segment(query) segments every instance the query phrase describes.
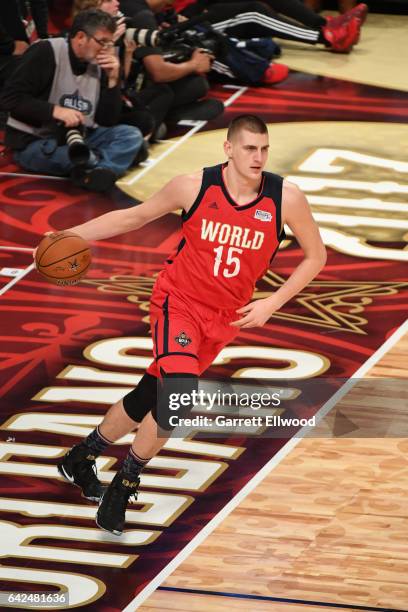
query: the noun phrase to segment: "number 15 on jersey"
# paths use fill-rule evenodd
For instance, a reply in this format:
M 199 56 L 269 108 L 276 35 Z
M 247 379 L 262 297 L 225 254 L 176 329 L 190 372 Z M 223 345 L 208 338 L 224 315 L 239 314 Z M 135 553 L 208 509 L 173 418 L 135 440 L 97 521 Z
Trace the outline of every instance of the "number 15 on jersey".
M 215 253 L 214 269 L 213 272 L 215 277 L 219 276 L 221 264 L 223 264 L 222 275 L 225 277 L 230 278 L 238 275 L 240 270 L 240 259 L 236 255 L 243 253 L 243 249 L 235 247 L 229 247 L 226 256 L 225 263 L 223 259 L 224 251 L 224 246 L 220 245 L 219 247 L 213 249 Z

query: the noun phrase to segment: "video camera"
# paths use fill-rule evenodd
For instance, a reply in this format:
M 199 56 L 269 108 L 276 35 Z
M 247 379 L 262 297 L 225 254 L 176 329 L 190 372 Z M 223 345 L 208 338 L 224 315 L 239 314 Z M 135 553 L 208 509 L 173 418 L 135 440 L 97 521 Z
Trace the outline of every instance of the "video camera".
M 205 13 L 163 29 L 157 30 L 130 27 L 126 29 L 125 40 L 133 40 L 141 46 L 162 47 L 165 59 L 174 63 L 179 63 L 190 59 L 194 50 L 198 48 L 212 55 L 218 59 L 222 59 L 226 52 L 226 48 L 224 36 L 214 31 L 210 24 L 205 23 L 206 19 Z M 166 21 L 174 24 L 174 18 L 168 18 Z

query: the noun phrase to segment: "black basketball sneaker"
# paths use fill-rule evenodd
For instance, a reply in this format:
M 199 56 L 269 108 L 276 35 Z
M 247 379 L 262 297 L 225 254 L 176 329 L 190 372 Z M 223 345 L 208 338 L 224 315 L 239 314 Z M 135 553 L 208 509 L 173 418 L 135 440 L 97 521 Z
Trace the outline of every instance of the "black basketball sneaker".
M 139 478 L 135 478 L 123 472 L 119 471 L 115 476 L 111 483 L 104 493 L 100 503 L 96 518 L 96 523 L 99 527 L 116 535 L 121 535 L 123 531 L 125 520 L 126 508 L 130 497 L 133 496 L 135 501 L 137 498 L 137 492 L 140 482 Z
M 84 444 L 79 444 L 70 449 L 58 464 L 57 468 L 60 474 L 69 482 L 81 488 L 82 492 L 82 496 L 91 501 L 99 501 L 106 489 L 97 478 L 97 472 L 95 462 L 96 457 L 93 455 L 91 450 Z

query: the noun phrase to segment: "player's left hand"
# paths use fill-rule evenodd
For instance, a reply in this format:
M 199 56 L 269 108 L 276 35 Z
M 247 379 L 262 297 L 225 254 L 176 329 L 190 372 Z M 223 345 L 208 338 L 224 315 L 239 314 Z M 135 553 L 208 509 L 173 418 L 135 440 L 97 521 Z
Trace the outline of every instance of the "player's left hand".
M 244 306 L 236 310 L 237 313 L 245 316 L 229 324 L 232 326 L 243 328 L 261 327 L 266 323 L 273 313 L 273 312 L 279 308 L 274 308 L 269 299 L 259 299 Z

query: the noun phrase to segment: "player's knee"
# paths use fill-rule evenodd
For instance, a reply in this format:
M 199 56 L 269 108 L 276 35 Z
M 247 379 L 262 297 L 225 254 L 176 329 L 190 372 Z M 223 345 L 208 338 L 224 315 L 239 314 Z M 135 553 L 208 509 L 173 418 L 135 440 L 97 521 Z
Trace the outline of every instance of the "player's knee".
M 167 373 L 162 371 L 162 378 L 159 380 L 157 402 L 152 412 L 153 417 L 158 425 L 163 429 L 167 431 L 172 431 L 175 426 L 171 424 L 171 417 L 175 415 L 182 418 L 189 414 L 194 405 L 194 396 L 198 389 L 198 375 L 189 373 Z
M 156 408 L 157 400 L 157 378 L 147 373 L 146 372 L 135 388 L 125 396 L 122 401 L 125 412 L 131 419 L 138 423 L 140 423 L 148 412 Z

